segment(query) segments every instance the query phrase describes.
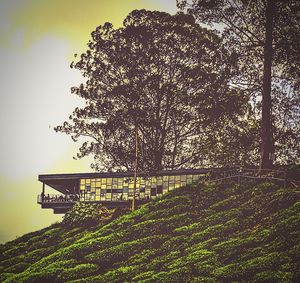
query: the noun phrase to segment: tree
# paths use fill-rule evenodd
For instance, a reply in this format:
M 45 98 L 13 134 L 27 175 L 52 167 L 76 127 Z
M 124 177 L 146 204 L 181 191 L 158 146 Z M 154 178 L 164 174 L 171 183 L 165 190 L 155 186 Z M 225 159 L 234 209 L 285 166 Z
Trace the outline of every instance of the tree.
M 87 105 L 83 108 L 76 108 L 70 118 L 71 122 L 66 122 L 61 126 L 56 127 L 56 131 L 64 132 L 71 135 L 74 141 L 83 136 L 88 138 L 81 147 L 78 157 L 94 154 L 95 159 L 93 166 L 96 170 L 106 169 L 111 170 L 133 170 L 135 155 L 135 127 L 139 133 L 139 170 L 159 170 L 163 168 L 176 168 L 201 164 L 208 161 L 213 154 L 212 142 L 215 134 L 223 129 L 225 125 L 237 118 L 237 114 L 244 114 L 244 99 L 239 88 L 231 86 L 231 78 L 236 75 L 236 55 L 224 46 L 220 37 L 214 32 L 200 27 L 191 16 L 180 13 L 173 16 L 166 13 L 134 10 L 124 21 L 124 28 L 114 29 L 110 22 L 98 27 L 92 34 L 92 39 L 88 45 L 89 49 L 83 54 L 77 62 L 73 62 L 71 66 L 80 70 L 86 79 L 86 83 L 72 88 L 72 92 L 85 99 Z
M 62 223 L 68 227 L 89 227 L 94 226 L 102 222 L 104 223 L 112 217 L 112 211 L 110 211 L 104 206 L 100 204 L 96 203 L 89 203 L 77 202 L 64 216 Z
M 259 110 L 261 118 L 261 168 L 271 168 L 273 159 L 278 163 L 299 161 L 300 154 L 298 145 L 300 140 L 299 127 L 300 118 L 299 113 L 300 109 L 299 98 L 299 54 L 298 50 L 300 29 L 299 24 L 300 16 L 298 12 L 300 8 L 299 1 L 290 0 L 286 1 L 261 0 L 257 1 L 227 0 L 209 0 L 179 1 L 177 6 L 182 9 L 187 8 L 188 12 L 194 15 L 201 22 L 222 29 L 223 38 L 239 55 L 240 74 L 235 79 L 235 85 L 242 85 L 252 99 L 253 105 L 262 106 Z M 262 103 L 257 98 L 258 94 L 262 96 Z M 276 148 L 276 157 L 272 156 Z M 278 108 L 282 108 L 278 114 Z M 271 100 L 271 91 L 273 95 Z

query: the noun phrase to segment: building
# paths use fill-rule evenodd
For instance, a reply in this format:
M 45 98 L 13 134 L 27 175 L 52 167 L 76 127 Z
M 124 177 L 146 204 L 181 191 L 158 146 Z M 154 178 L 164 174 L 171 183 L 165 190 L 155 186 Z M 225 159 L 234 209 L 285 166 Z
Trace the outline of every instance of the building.
M 38 202 L 42 208 L 49 208 L 53 209 L 54 213 L 64 213 L 70 209 L 77 201 L 93 203 L 94 202 L 100 203 L 110 208 L 122 206 L 128 206 L 133 197 L 134 183 L 134 172 L 124 172 L 120 173 L 87 173 L 65 174 L 57 174 L 39 175 L 38 180 L 43 183 L 42 192 L 38 197 Z M 141 174 L 137 177 L 135 198 L 137 205 L 144 203 L 156 197 L 158 197 L 176 188 L 182 187 L 197 181 L 202 176 L 208 174 L 209 169 L 189 169 L 185 170 L 171 170 L 158 172 L 155 176 L 148 176 Z M 53 188 L 61 194 L 51 195 L 47 194 L 46 190 L 46 186 Z

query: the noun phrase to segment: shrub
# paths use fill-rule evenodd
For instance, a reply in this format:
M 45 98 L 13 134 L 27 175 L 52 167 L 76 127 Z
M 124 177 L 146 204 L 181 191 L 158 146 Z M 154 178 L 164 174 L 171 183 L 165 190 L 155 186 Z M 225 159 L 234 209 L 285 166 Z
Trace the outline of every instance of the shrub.
M 269 270 L 271 271 L 264 271 L 256 274 L 256 275 L 254 278 L 254 282 L 283 282 L 287 283 L 288 282 L 293 282 L 293 275 L 291 272 L 273 271 Z
M 58 275 L 58 279 L 62 281 L 63 282 L 69 281 L 69 280 L 82 278 L 86 276 L 90 276 L 94 274 L 99 268 L 97 265 L 93 264 L 79 264 L 72 268 L 65 269 L 63 272 Z
M 98 224 L 103 221 L 110 219 L 112 215 L 110 211 L 105 207 L 100 204 L 94 203 L 89 203 L 77 202 L 70 211 L 67 212 L 64 216 L 62 223 L 68 227 L 76 227 L 80 226 L 85 227 L 89 227 L 94 226 Z

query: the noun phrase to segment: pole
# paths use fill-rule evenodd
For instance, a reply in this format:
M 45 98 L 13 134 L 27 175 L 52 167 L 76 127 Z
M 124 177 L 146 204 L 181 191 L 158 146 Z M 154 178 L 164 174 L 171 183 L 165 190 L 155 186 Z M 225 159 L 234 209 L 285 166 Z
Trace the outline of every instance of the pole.
M 134 211 L 135 209 L 135 198 L 136 194 L 137 180 L 138 162 L 138 128 L 136 123 L 135 128 L 135 156 L 134 173 L 134 184 L 133 193 L 132 206 L 131 210 Z
M 45 192 L 45 183 L 43 183 L 42 192 L 41 196 L 42 200 L 42 202 L 44 202 Z

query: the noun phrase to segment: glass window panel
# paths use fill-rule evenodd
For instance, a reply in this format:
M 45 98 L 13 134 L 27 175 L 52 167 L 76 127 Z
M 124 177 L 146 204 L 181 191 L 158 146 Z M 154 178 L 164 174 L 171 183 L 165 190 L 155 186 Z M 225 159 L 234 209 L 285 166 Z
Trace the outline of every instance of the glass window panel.
M 106 189 L 106 184 L 101 183 L 103 184 L 101 184 L 101 189 Z
M 184 182 L 186 181 L 187 176 L 185 175 L 181 175 L 181 181 Z
M 91 179 L 85 179 L 85 183 L 88 184 L 92 183 L 91 182 Z
M 170 176 L 163 176 L 163 181 L 168 181 L 168 177 Z
M 112 178 L 107 178 L 107 184 L 111 185 L 112 183 Z
M 106 184 L 107 183 L 107 179 L 106 178 L 102 178 L 101 181 L 102 184 Z
M 101 182 L 97 181 L 99 182 L 96 182 L 96 187 L 98 187 L 98 188 L 101 186 Z
M 180 174 L 179 176 L 175 176 L 175 182 L 181 181 L 180 180 Z
M 176 176 L 169 176 L 169 181 L 170 183 L 174 183 L 175 177 Z
M 162 194 L 162 186 L 157 186 L 157 194 Z
M 180 183 L 175 183 L 175 188 L 179 188 L 180 187 Z
M 97 181 L 95 182 L 101 182 L 101 179 L 99 178 L 94 179 Z
M 85 190 L 85 185 L 81 185 L 80 188 L 81 191 Z
M 100 201 L 100 195 L 96 195 L 95 199 L 96 201 Z
M 80 183 L 81 185 L 85 184 L 85 179 L 80 179 Z

